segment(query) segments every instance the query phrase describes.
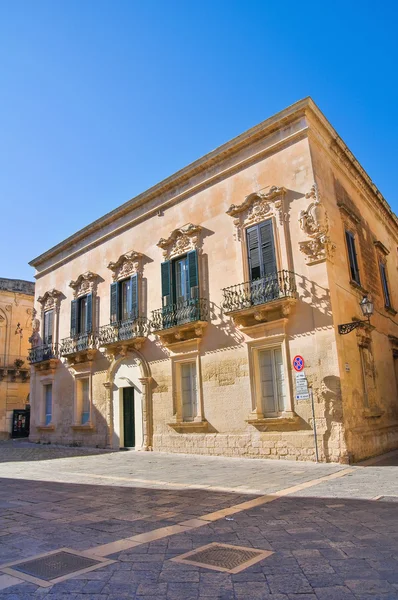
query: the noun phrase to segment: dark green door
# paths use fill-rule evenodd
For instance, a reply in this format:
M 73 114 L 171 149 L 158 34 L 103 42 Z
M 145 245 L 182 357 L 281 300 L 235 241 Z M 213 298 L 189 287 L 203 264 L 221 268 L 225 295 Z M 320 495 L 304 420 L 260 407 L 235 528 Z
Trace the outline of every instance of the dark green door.
M 123 389 L 123 412 L 124 434 L 124 447 L 135 447 L 135 431 L 134 408 L 134 388 L 128 387 Z

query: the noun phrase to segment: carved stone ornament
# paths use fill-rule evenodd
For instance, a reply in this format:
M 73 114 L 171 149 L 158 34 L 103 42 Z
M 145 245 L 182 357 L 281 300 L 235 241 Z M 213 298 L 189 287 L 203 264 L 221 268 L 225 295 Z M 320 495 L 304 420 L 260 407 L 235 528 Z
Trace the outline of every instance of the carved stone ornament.
M 179 255 L 184 254 L 189 251 L 196 249 L 198 249 L 200 241 L 200 233 L 202 229 L 200 226 L 194 225 L 191 222 L 179 228 L 175 229 L 167 239 L 160 239 L 157 245 L 159 247 L 163 250 L 163 255 L 166 260 Z
M 332 243 L 328 234 L 329 230 L 327 213 L 324 207 L 319 194 L 317 185 L 314 183 L 310 192 L 306 194 L 306 198 L 314 200 L 309 205 L 306 211 L 301 211 L 299 218 L 300 226 L 302 230 L 310 239 L 299 243 L 300 250 L 306 255 L 308 265 L 316 264 L 332 257 L 336 245 Z
M 69 285 L 74 291 L 74 298 L 91 293 L 95 293 L 97 288 L 98 282 L 98 275 L 90 271 L 82 274 L 74 281 L 70 281 Z
M 112 277 L 114 281 L 118 281 L 129 277 L 137 273 L 141 274 L 142 266 L 142 254 L 134 251 L 131 251 L 120 256 L 116 262 L 109 262 L 108 267 L 113 273 Z
M 287 214 L 284 207 L 284 197 L 286 193 L 286 189 L 281 187 L 272 186 L 267 193 L 262 193 L 254 192 L 247 196 L 242 204 L 238 205 L 231 205 L 227 212 L 229 216 L 235 217 L 234 222 L 238 232 L 238 239 L 241 239 L 241 234 L 243 229 L 250 225 L 256 224 L 271 216 L 278 215 L 281 225 L 287 218 Z
M 37 301 L 41 304 L 43 312 L 50 309 L 59 309 L 60 304 L 63 293 L 55 289 L 51 289 L 53 290 L 48 291 L 42 296 L 38 297 Z

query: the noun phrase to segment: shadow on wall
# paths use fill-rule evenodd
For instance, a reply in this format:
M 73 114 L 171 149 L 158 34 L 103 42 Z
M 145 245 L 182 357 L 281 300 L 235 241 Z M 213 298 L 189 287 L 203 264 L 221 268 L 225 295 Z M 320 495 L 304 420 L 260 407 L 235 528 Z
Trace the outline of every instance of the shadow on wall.
M 339 436 L 343 435 L 342 429 L 343 417 L 343 413 L 340 378 L 333 375 L 324 378 L 322 382 L 318 397 L 320 402 L 324 403 L 324 414 L 326 430 L 322 437 L 323 454 L 328 463 L 331 459 L 330 444 L 333 440 L 335 445 L 341 442 L 345 445 L 345 440 L 341 440 Z M 338 439 L 332 440 L 333 436 Z

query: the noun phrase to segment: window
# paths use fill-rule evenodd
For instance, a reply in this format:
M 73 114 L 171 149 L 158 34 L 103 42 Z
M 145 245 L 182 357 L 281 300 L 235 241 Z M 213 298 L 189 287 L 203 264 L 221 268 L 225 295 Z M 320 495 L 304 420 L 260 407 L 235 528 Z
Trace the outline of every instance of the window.
M 44 313 L 43 326 L 43 345 L 51 345 L 53 340 L 53 323 L 54 311 L 50 310 Z
M 138 284 L 138 275 L 136 274 L 129 278 L 112 284 L 110 293 L 111 297 L 110 306 L 110 322 L 115 323 L 119 321 L 134 320 L 138 317 L 139 313 Z
M 284 371 L 284 367 L 282 355 L 282 350 L 279 346 L 278 348 L 260 350 L 258 355 L 260 378 L 261 400 L 263 414 L 276 414 L 285 410 L 286 400 Z
M 272 221 L 273 220 L 269 219 L 258 225 L 248 228 L 246 233 L 249 265 L 249 279 L 251 281 L 271 275 L 277 272 L 277 268 Z
M 185 363 L 181 363 L 180 369 L 181 381 L 181 388 L 182 410 L 183 421 L 193 421 L 197 415 L 198 410 L 197 393 L 197 381 L 196 366 L 195 362 L 187 362 Z
M 355 237 L 351 232 L 346 230 L 345 235 L 346 235 L 346 239 L 348 255 L 351 281 L 352 281 L 360 285 L 360 280 L 358 264 L 356 249 L 355 244 Z
M 81 377 L 76 380 L 76 420 L 77 424 L 86 425 L 90 423 L 90 381 L 89 377 Z
M 380 262 L 379 265 L 382 285 L 384 297 L 385 307 L 387 308 L 391 308 L 391 303 L 389 290 L 387 277 L 386 266 L 383 262 Z
M 162 294 L 162 298 L 163 308 L 175 303 L 179 306 L 186 304 L 195 303 L 199 296 L 199 288 L 198 265 L 197 251 L 193 250 L 184 256 L 175 259 L 171 261 L 166 261 L 161 264 Z
M 45 385 L 44 385 L 45 415 L 45 419 L 44 421 L 46 426 L 50 425 L 52 420 L 52 384 L 47 384 Z
M 71 331 L 70 333 L 71 337 L 91 333 L 92 329 L 92 293 L 72 301 L 71 306 Z

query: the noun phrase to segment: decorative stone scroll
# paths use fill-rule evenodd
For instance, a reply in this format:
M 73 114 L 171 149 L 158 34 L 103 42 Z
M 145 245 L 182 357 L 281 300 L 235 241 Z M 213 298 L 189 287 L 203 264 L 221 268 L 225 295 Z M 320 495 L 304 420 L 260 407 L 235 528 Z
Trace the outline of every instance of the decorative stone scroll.
M 37 301 L 41 304 L 43 312 L 48 310 L 53 309 L 59 310 L 61 300 L 63 296 L 62 292 L 55 289 L 51 289 L 53 290 L 48 291 L 42 296 L 38 297 Z
M 179 228 L 175 229 L 167 239 L 160 239 L 157 245 L 159 247 L 163 250 L 163 255 L 166 261 L 167 260 L 192 250 L 199 250 L 200 240 L 200 235 L 202 227 L 189 223 Z
M 332 257 L 336 245 L 332 243 L 328 234 L 329 230 L 328 219 L 327 213 L 322 203 L 316 183 L 314 183 L 310 192 L 306 194 L 306 199 L 313 199 L 306 211 L 301 211 L 299 218 L 300 226 L 302 230 L 311 239 L 299 243 L 300 250 L 306 255 L 308 265 L 316 264 Z
M 138 253 L 133 250 L 120 256 L 116 262 L 109 262 L 108 267 L 113 273 L 112 277 L 113 281 L 117 281 L 128 278 L 137 273 L 142 275 L 142 254 Z
M 228 216 L 235 217 L 234 222 L 237 229 L 239 241 L 241 239 L 242 231 L 247 226 L 259 223 L 268 217 L 278 214 L 281 225 L 287 218 L 287 213 L 285 212 L 284 197 L 286 193 L 286 189 L 282 187 L 272 186 L 267 193 L 261 193 L 255 192 L 248 195 L 242 204 L 238 205 L 231 205 L 227 212 Z
M 90 271 L 82 274 L 74 281 L 70 281 L 69 285 L 74 291 L 74 298 L 91 293 L 96 293 L 98 282 L 98 275 Z

